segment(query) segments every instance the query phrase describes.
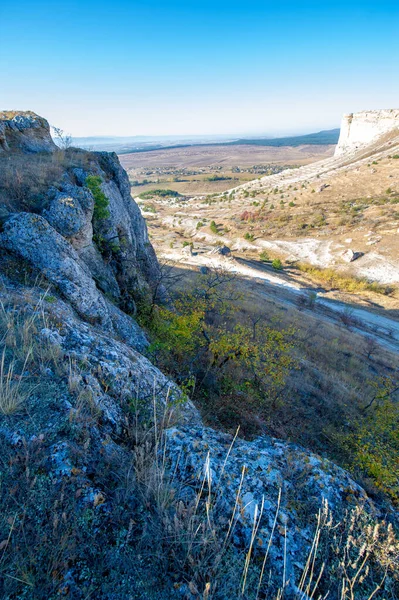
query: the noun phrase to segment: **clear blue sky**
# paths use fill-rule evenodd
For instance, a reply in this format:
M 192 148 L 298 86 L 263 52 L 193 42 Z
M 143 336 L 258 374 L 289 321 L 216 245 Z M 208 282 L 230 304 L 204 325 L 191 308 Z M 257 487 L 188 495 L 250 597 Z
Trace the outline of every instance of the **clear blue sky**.
M 341 114 L 364 109 L 399 107 L 399 1 L 377 0 L 318 1 L 220 0 L 185 1 L 87 0 L 36 0 L 9 2 L 0 2 L 0 109 L 32 109 L 73 135 L 138 135 L 236 133 L 279 133 L 313 131 L 339 125 Z

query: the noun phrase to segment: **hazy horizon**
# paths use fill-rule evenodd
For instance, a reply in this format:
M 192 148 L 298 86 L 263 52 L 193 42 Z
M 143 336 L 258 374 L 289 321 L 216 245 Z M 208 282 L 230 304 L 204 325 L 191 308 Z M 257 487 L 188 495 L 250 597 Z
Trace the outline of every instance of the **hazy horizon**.
M 383 0 L 377 4 L 366 0 L 342 1 L 288 0 L 284 5 L 264 0 L 251 0 L 245 4 L 224 0 L 189 2 L 181 0 L 162 1 L 116 0 L 111 6 L 103 0 L 59 2 L 55 5 L 45 0 L 34 3 L 23 0 L 17 4 L 0 7 L 0 76 L 4 84 L 0 92 L 0 108 L 33 110 L 74 137 L 185 136 L 210 135 L 279 137 L 338 128 L 343 113 L 369 109 L 390 108 L 398 104 L 399 80 L 397 76 L 399 23 L 399 6 L 392 1 Z
M 264 132 L 260 132 L 256 133 L 252 132 L 232 132 L 224 134 L 211 133 L 197 134 L 191 134 L 189 133 L 180 135 L 171 133 L 170 134 L 154 135 L 142 135 L 138 134 L 134 135 L 128 135 L 128 134 L 120 136 L 116 135 L 104 135 L 78 136 L 71 136 L 76 140 L 90 139 L 97 140 L 128 140 L 128 139 L 140 141 L 145 140 L 161 140 L 176 139 L 187 140 L 199 138 L 200 139 L 238 139 L 242 137 L 243 139 L 253 137 L 263 139 L 273 139 L 288 136 L 298 136 L 326 131 L 332 131 L 340 128 L 338 125 L 329 129 L 317 131 L 303 130 L 294 131 L 290 130 L 279 135 L 278 132 L 274 135 Z

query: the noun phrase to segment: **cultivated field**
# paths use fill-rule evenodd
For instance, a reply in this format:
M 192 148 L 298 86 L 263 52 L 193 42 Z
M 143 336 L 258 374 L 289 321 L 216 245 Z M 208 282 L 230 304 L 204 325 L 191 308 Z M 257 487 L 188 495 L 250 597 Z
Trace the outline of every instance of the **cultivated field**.
M 203 145 L 120 155 L 120 161 L 128 173 L 133 186 L 133 195 L 160 187 L 166 187 L 185 195 L 197 195 L 221 192 L 256 178 L 278 172 L 287 167 L 299 166 L 331 156 L 333 152 L 333 146 L 316 146 L 312 145 L 293 147 L 273 147 L 242 145 L 232 146 Z

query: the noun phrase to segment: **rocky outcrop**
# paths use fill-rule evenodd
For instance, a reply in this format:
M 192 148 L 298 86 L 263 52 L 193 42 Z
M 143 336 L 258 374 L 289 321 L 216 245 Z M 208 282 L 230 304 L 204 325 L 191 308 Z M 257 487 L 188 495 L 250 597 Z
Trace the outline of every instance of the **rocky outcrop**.
M 33 265 L 55 286 L 80 316 L 90 323 L 97 324 L 102 327 L 105 331 L 117 333 L 133 347 L 143 350 L 148 344 L 143 333 L 134 320 L 111 303 L 98 289 L 89 269 L 71 245 L 41 216 L 28 213 L 21 213 L 12 216 L 6 221 L 0 234 L 0 246 L 15 254 L 20 256 Z
M 33 113 L 2 113 L 3 149 L 10 153 L 8 163 L 25 152 L 53 151 L 60 156 L 54 160 L 57 164 L 57 177 L 48 188 L 41 192 L 41 199 L 32 212 L 21 213 L 21 204 L 9 203 L 2 218 L 3 230 L 0 236 L 0 246 L 28 261 L 54 284 L 82 317 L 92 322 L 97 322 L 109 329 L 115 321 L 125 321 L 129 318 L 109 303 L 110 298 L 118 307 L 132 314 L 136 312 L 136 301 L 144 299 L 159 276 L 158 262 L 149 240 L 146 225 L 139 209 L 131 197 L 128 177 L 115 154 L 93 153 L 72 149 L 62 153 L 52 142 L 47 122 Z M 98 177 L 108 205 L 106 213 L 100 218 L 95 218 L 95 198 L 85 182 L 90 174 Z M 139 345 L 143 345 L 143 335 Z
M 228 257 L 231 256 L 231 250 L 229 247 L 225 246 L 219 246 L 215 248 L 209 253 L 213 254 L 217 254 L 224 257 Z
M 132 295 L 138 297 L 146 292 L 151 285 L 159 276 L 159 268 L 156 256 L 148 236 L 147 226 L 138 206 L 131 197 L 129 180 L 127 174 L 120 164 L 117 155 L 113 153 L 100 153 L 99 158 L 99 167 L 98 172 L 103 181 L 102 189 L 109 201 L 109 217 L 98 223 L 96 229 L 99 235 L 103 237 L 106 243 L 110 243 L 115 252 L 114 272 L 120 289 L 121 296 L 127 300 Z
M 254 555 L 263 555 L 272 534 L 274 518 L 278 524 L 270 551 L 270 564 L 274 564 L 275 572 L 281 573 L 286 570 L 288 584 L 287 591 L 295 594 L 302 571 L 301 557 L 305 556 L 309 548 L 311 522 L 304 524 L 297 508 L 305 505 L 309 515 L 316 514 L 325 501 L 335 514 L 343 514 L 348 505 L 359 503 L 367 510 L 373 510 L 365 493 L 342 469 L 292 444 L 266 437 L 258 438 L 251 442 L 237 439 L 233 442 L 232 437 L 199 425 L 179 427 L 167 430 L 167 454 L 176 477 L 185 487 L 185 494 L 196 493 L 204 487 L 213 491 L 215 505 L 213 517 L 221 522 L 228 514 L 231 518 L 236 546 L 249 547 L 255 521 L 257 526 L 253 549 Z M 240 491 L 239 510 L 235 510 L 238 489 Z
M 388 109 L 386 110 L 379 110 L 365 111 L 347 114 L 343 116 L 338 144 L 335 151 L 335 156 L 339 156 L 349 151 L 355 150 L 369 144 L 384 134 L 399 128 L 399 109 Z
M 49 124 L 45 119 L 32 112 L 8 111 L 0 112 L 0 152 L 15 151 L 19 151 L 31 153 L 46 152 L 54 152 L 57 148 L 51 137 Z

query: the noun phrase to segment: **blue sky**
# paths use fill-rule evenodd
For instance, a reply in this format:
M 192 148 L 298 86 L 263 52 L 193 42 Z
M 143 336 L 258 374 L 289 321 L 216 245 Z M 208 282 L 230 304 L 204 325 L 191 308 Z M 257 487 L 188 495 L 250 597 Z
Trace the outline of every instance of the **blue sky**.
M 292 1 L 244 0 L 162 1 L 110 0 L 22 1 L 10 3 L 0 2 L 0 109 L 30 109 L 44 116 L 53 124 L 74 135 L 261 134 L 274 135 L 338 127 L 342 113 L 365 109 L 399 107 L 399 1 Z

